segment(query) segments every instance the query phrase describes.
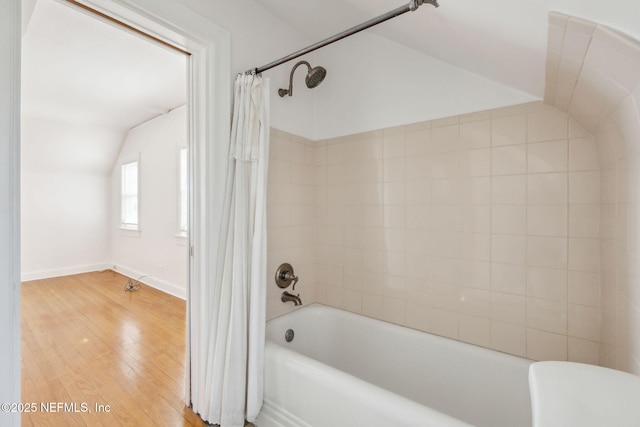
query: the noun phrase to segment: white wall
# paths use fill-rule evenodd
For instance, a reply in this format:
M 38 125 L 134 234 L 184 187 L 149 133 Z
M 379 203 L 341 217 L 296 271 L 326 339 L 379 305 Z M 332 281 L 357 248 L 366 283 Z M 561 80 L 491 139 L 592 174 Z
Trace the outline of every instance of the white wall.
M 529 102 L 538 99 L 530 95 L 412 50 L 373 34 L 362 33 L 264 72 L 264 76 L 271 79 L 271 127 L 313 140 L 322 139 L 423 121 L 476 111 Z M 231 34 L 231 70 L 233 74 L 264 65 L 318 41 L 305 38 L 293 30 L 290 26 L 272 15 L 260 5 L 250 0 L 206 3 L 195 0 L 183 0 L 183 3 L 226 28 Z M 281 98 L 277 94 L 278 88 L 288 86 L 290 71 L 296 62 L 303 59 L 326 68 L 328 75 L 322 85 L 312 90 L 307 89 L 304 84 L 305 66 L 297 70 L 294 79 L 294 96 Z M 429 101 L 435 99 L 446 99 L 446 103 Z
M 182 3 L 228 31 L 231 36 L 231 76 L 264 65 L 300 49 L 316 41 L 307 39 L 284 22 L 275 17 L 262 6 L 252 0 L 223 1 L 179 0 Z M 272 127 L 310 138 L 313 131 L 313 115 L 308 113 L 313 110 L 313 92 L 305 88 L 292 97 L 297 101 L 287 103 L 281 102 L 276 90 L 281 87 L 288 87 L 289 74 L 295 61 L 266 71 L 263 75 L 271 80 L 271 113 L 270 122 Z M 298 82 L 304 87 L 302 70 L 298 70 Z M 298 60 L 306 59 L 314 64 L 313 55 L 306 55 Z
M 327 76 L 322 85 L 314 89 L 316 93 L 314 134 L 310 138 L 315 140 L 329 138 L 396 126 L 522 103 L 537 100 L 533 96 L 415 51 L 373 34 L 361 33 L 350 38 L 334 44 L 318 52 L 318 62 L 327 69 Z
M 109 227 L 111 264 L 119 271 L 134 278 L 145 275 L 142 281 L 181 298 L 186 298 L 187 264 L 187 240 L 177 236 L 179 229 L 178 217 L 179 185 L 179 148 L 187 146 L 186 108 L 184 106 L 136 127 L 129 131 L 113 167 L 111 175 L 111 194 L 110 201 L 111 219 Z M 120 164 L 138 159 L 139 155 L 139 179 L 140 195 L 139 210 L 140 232 L 135 232 L 120 229 Z
M 107 234 L 108 214 L 108 181 L 106 176 L 61 172 L 41 171 L 24 168 L 22 176 L 22 204 L 21 208 L 22 230 L 22 281 L 73 274 L 105 268 L 108 244 Z
M 119 133 L 52 120 L 40 118 L 29 115 L 22 118 L 22 189 L 21 211 L 22 229 L 22 280 L 30 280 L 104 269 L 108 253 L 108 194 L 109 182 L 107 172 L 94 167 L 103 162 L 100 156 L 114 156 L 110 151 L 86 153 L 85 148 L 89 140 L 102 142 L 91 147 L 115 145 L 122 139 Z

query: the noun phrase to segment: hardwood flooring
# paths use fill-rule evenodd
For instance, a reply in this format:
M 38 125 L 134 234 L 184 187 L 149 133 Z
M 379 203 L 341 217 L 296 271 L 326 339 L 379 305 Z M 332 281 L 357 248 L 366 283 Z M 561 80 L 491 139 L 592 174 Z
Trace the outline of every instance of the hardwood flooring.
M 144 285 L 136 292 L 124 292 L 125 277 L 112 271 L 105 271 L 22 283 L 22 404 L 36 403 L 36 411 L 22 413 L 22 426 L 204 426 L 208 425 L 184 405 L 185 369 L 185 302 Z

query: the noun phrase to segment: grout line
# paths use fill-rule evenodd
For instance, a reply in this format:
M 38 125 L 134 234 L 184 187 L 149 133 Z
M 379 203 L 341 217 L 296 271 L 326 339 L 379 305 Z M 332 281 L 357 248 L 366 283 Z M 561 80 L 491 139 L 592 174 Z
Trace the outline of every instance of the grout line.
M 565 207 L 566 211 L 566 245 L 566 266 L 565 273 L 566 295 L 566 311 L 567 315 L 566 324 L 566 361 L 570 360 L 569 343 L 569 322 L 570 312 L 569 307 L 570 303 L 569 298 L 569 260 L 570 254 L 569 250 L 570 222 L 570 173 L 569 169 L 570 161 L 570 141 L 569 137 L 570 131 L 570 122 L 568 114 L 566 116 L 566 134 L 567 140 L 566 148 L 567 152 L 565 168 L 566 170 L 566 203 Z
M 489 116 L 489 184 L 489 253 L 489 280 L 490 302 L 490 310 L 489 314 L 490 322 L 490 329 L 489 344 L 490 348 L 494 348 L 494 317 L 493 310 L 495 297 L 494 293 L 493 272 L 493 229 L 492 225 L 493 221 L 492 217 L 493 213 L 493 163 L 492 159 L 493 155 L 493 116 L 491 113 Z
M 524 321 L 525 325 L 525 357 L 529 357 L 528 322 L 529 283 L 528 266 L 529 253 L 528 248 L 529 237 L 528 232 L 529 206 L 529 188 L 528 184 L 529 180 L 529 119 L 529 108 L 525 114 L 525 162 L 526 160 L 525 169 L 525 247 L 525 264 L 524 268 L 525 272 L 525 317 Z

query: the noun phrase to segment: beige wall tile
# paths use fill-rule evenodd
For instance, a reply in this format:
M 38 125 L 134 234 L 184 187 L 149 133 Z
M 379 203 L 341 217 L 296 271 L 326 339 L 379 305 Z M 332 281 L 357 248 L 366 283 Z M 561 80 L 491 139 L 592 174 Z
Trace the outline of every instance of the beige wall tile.
M 567 204 L 567 173 L 544 173 L 542 174 L 527 175 L 527 203 L 534 204 L 540 205 L 545 204 Z
M 405 189 L 406 197 L 406 201 L 407 205 L 426 205 L 430 202 L 431 196 L 430 182 L 425 180 L 419 180 L 411 181 L 407 180 Z
M 459 150 L 460 143 L 459 128 L 457 123 L 453 125 L 438 127 L 431 128 L 431 146 L 434 153 L 451 152 Z
M 462 260 L 460 267 L 460 284 L 465 287 L 470 288 L 487 289 L 488 291 L 491 287 L 491 262 L 468 260 Z
M 362 298 L 362 314 L 371 317 L 380 319 L 382 316 L 382 295 L 374 295 L 363 293 Z
M 388 182 L 383 184 L 383 197 L 384 205 L 406 205 L 405 182 Z M 357 203 L 360 195 L 359 188 L 355 188 L 354 191 L 348 192 L 345 195 L 345 199 L 342 204 Z M 337 187 L 344 192 L 350 187 Z
M 561 172 L 567 171 L 568 165 L 568 143 L 566 139 L 546 142 L 527 144 L 527 172 L 532 173 Z
M 599 163 L 597 150 L 594 141 L 592 137 L 587 137 L 583 138 L 572 138 L 569 142 L 569 171 L 582 171 L 599 170 L 600 166 Z
M 400 324 L 404 324 L 405 318 L 405 303 L 404 301 L 388 298 L 383 298 L 382 303 L 382 320 L 393 323 Z
M 412 156 L 429 154 L 431 151 L 430 139 L 431 135 L 429 129 L 418 129 L 420 130 L 407 131 L 405 141 L 405 148 L 407 156 Z
M 492 204 L 525 204 L 527 199 L 527 175 L 517 175 L 515 176 L 493 176 L 491 179 L 491 200 Z
M 516 355 L 526 357 L 527 353 L 526 330 L 523 326 L 519 326 L 495 321 L 491 321 L 491 347 L 497 350 Z
M 569 302 L 573 304 L 588 305 L 586 306 L 599 307 L 600 305 L 600 277 L 599 273 L 593 273 L 573 271 L 569 271 Z
M 527 327 L 539 330 L 560 334 L 567 334 L 567 320 L 568 316 L 566 304 L 562 302 L 535 298 L 527 298 Z
M 569 359 L 594 363 L 599 357 L 602 364 L 619 369 L 633 370 L 640 358 L 640 338 L 631 339 L 629 329 L 640 325 L 640 319 L 630 319 L 628 307 L 640 305 L 637 277 L 638 227 L 633 218 L 637 217 L 637 179 L 639 167 L 634 155 L 640 147 L 640 123 L 637 106 L 640 102 L 640 43 L 604 26 L 553 12 L 550 16 L 554 28 L 549 31 L 549 49 L 558 54 L 559 40 L 563 40 L 562 63 L 567 56 L 581 71 L 575 80 L 567 79 L 561 84 L 561 72 L 550 72 L 546 76 L 559 79 L 547 82 L 553 89 L 549 97 L 556 105 L 571 113 L 575 120 L 570 121 L 569 166 L 571 172 L 569 180 L 569 267 L 570 332 L 592 339 L 569 337 Z M 602 331 L 599 337 L 594 331 L 599 321 Z M 598 339 L 603 341 L 602 349 L 598 348 Z M 601 305 L 600 320 L 595 319 Z M 593 140 L 585 129 L 594 134 Z
M 527 295 L 534 298 L 545 299 L 566 302 L 568 298 L 568 275 L 566 270 L 562 269 L 554 269 L 538 267 L 529 267 L 527 270 L 527 284 L 528 290 Z
M 581 237 L 596 238 L 600 237 L 600 206 L 594 204 L 592 205 L 569 205 L 569 219 L 568 223 L 569 227 L 569 236 L 574 237 Z
M 490 176 L 491 172 L 491 149 L 486 148 L 484 149 L 475 149 L 461 152 L 460 169 L 462 176 L 470 176 L 474 177 L 481 176 Z
M 525 144 L 527 141 L 527 117 L 524 113 L 510 116 L 496 118 L 492 118 L 491 123 L 491 145 L 495 147 L 498 146 Z
M 567 269 L 567 239 L 562 237 L 551 237 L 529 236 L 527 239 L 527 262 L 528 266 Z
M 405 180 L 406 163 L 404 157 L 397 158 L 385 159 L 383 163 L 383 178 L 384 182 L 401 182 Z
M 405 273 L 408 278 L 427 280 L 429 279 L 430 267 L 431 262 L 429 255 L 419 253 L 411 252 L 407 252 L 405 255 L 405 267 L 406 271 Z
M 526 322 L 526 297 L 522 295 L 517 295 L 493 291 L 491 294 L 491 319 L 497 321 L 503 322 L 515 325 L 525 326 Z
M 430 212 L 430 207 L 426 205 L 406 205 L 406 228 L 409 230 L 425 230 L 429 228 L 431 223 L 430 220 L 431 217 Z
M 527 357 L 534 360 L 557 360 L 562 361 L 567 360 L 567 336 L 533 329 L 527 329 Z
M 408 327 L 423 331 L 428 332 L 430 328 L 430 322 L 431 318 L 430 313 L 430 308 L 426 306 L 408 302 L 406 304 L 406 324 Z
M 359 314 L 363 313 L 362 312 L 362 293 L 349 290 L 344 290 L 344 309 L 351 312 Z
M 483 120 L 460 124 L 460 144 L 462 149 L 466 149 L 483 148 L 491 146 L 491 120 Z
M 526 268 L 524 265 L 512 264 L 502 264 L 493 262 L 491 268 L 491 291 L 520 295 L 526 295 Z
M 568 330 L 570 336 L 592 341 L 598 341 L 600 338 L 600 308 L 571 304 L 569 305 Z
M 489 262 L 491 255 L 491 235 L 488 233 L 459 233 L 460 250 L 459 251 L 460 257 L 464 259 Z
M 427 122 L 322 142 L 295 155 L 282 148 L 281 155 L 294 156 L 303 163 L 285 173 L 272 172 L 270 190 L 270 225 L 293 230 L 295 235 L 289 242 L 269 242 L 273 252 L 291 250 L 293 258 L 300 256 L 289 245 L 305 248 L 307 236 L 314 250 L 304 250 L 304 255 L 315 259 L 317 284 L 305 299 L 305 304 L 314 300 L 422 330 L 519 355 L 542 358 L 571 356 L 593 361 L 593 334 L 586 339 L 581 327 L 593 332 L 592 317 L 582 316 L 584 307 L 598 312 L 600 304 L 599 275 L 584 266 L 599 256 L 600 219 L 599 174 L 594 140 L 564 114 L 540 102 L 432 122 Z M 617 224 L 633 216 L 632 210 L 613 207 L 608 217 L 613 238 L 629 231 Z M 619 184 L 621 179 L 637 175 L 613 173 L 610 186 L 615 194 L 638 191 Z M 293 194 L 305 202 L 293 207 L 286 194 Z M 275 294 L 270 312 L 278 312 Z M 291 138 L 282 138 L 281 146 L 293 143 Z M 569 326 L 576 335 L 568 344 Z M 272 153 L 274 163 L 284 160 Z M 597 192 L 591 185 L 598 179 Z
M 570 337 L 568 339 L 568 361 L 598 365 L 600 357 L 600 344 L 596 341 L 591 341 Z
M 491 211 L 491 232 L 497 234 L 511 234 L 522 235 L 526 234 L 527 210 L 524 205 L 493 205 Z
M 563 237 L 567 236 L 567 205 L 527 205 L 527 234 L 539 236 L 552 236 Z
M 481 346 L 488 347 L 491 345 L 491 321 L 488 319 L 464 315 L 459 315 L 459 324 L 458 339 L 462 341 Z
M 492 262 L 525 265 L 527 256 L 526 251 L 526 240 L 524 236 L 510 235 L 502 235 L 494 234 L 492 237 Z
M 393 130 L 388 132 L 385 130 L 382 142 L 382 154 L 384 159 L 400 158 L 405 156 L 405 136 L 403 130 L 397 130 Z
M 491 169 L 492 175 L 516 175 L 526 173 L 527 167 L 527 150 L 526 145 L 520 145 L 518 146 L 513 146 L 493 147 L 491 150 Z
M 569 174 L 569 202 L 572 204 L 595 204 L 600 202 L 600 176 L 599 172 L 573 172 Z
M 569 267 L 571 270 L 598 273 L 600 270 L 600 243 L 598 239 L 569 238 Z
M 566 115 L 557 110 L 549 110 L 527 113 L 527 138 L 528 142 L 533 142 L 559 140 L 563 140 L 568 138 L 568 119 Z
M 429 332 L 438 335 L 450 338 L 457 339 L 458 337 L 458 314 L 454 312 L 435 308 L 430 310 L 430 327 Z

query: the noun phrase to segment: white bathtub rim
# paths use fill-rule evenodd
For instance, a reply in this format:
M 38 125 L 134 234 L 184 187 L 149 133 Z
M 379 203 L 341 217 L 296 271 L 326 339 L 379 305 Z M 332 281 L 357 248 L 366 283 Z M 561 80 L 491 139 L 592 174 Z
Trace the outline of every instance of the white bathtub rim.
M 398 413 L 410 413 L 415 414 L 414 419 L 420 419 L 426 422 L 425 427 L 435 426 L 450 427 L 474 427 L 459 419 L 424 405 L 411 399 L 392 392 L 348 373 L 273 342 L 267 341 L 266 346 L 270 357 L 280 358 L 283 363 L 289 364 L 292 369 L 297 369 L 304 371 L 306 375 L 315 375 L 322 379 L 331 378 L 334 384 L 341 384 L 363 391 L 374 390 L 376 394 L 384 398 L 386 403 L 393 403 L 386 408 L 394 408 L 382 414 L 380 418 L 388 419 L 393 418 Z M 279 422 L 273 426 L 292 427 L 306 427 L 311 425 L 303 421 L 289 410 L 267 398 L 265 393 L 264 415 Z M 388 421 L 377 425 L 375 420 L 370 420 L 363 425 L 372 426 L 389 426 Z M 399 421 L 398 427 L 414 427 L 414 422 L 406 424 Z M 359 424 L 363 416 L 363 411 L 359 409 L 356 413 Z M 375 409 L 382 410 L 382 406 Z
M 422 330 L 405 325 L 388 321 L 358 313 L 330 306 L 316 302 L 297 308 L 291 312 L 285 313 L 271 319 L 267 323 L 267 327 L 269 322 L 277 321 L 285 317 L 294 319 L 298 316 L 301 316 L 300 312 L 307 311 L 321 311 L 346 313 L 358 317 L 362 317 L 375 322 L 379 322 L 383 327 L 399 327 L 410 333 L 421 334 L 426 334 L 437 340 L 443 340 L 443 342 L 452 343 L 456 345 L 460 345 L 469 346 L 486 351 L 494 352 L 506 357 L 515 360 L 521 360 L 530 363 L 537 362 L 535 360 L 505 352 L 500 350 L 483 346 L 469 342 L 464 341 L 427 331 Z M 269 339 L 267 331 L 267 340 Z

